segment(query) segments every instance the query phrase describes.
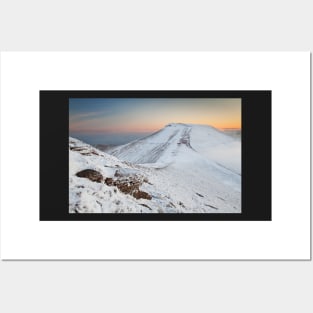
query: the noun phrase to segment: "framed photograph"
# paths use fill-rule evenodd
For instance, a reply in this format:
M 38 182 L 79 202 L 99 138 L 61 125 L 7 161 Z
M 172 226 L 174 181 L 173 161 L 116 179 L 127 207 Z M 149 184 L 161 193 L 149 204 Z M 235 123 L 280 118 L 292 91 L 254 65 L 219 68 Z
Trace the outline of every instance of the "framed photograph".
M 271 220 L 271 91 L 40 91 L 40 162 L 41 166 L 40 187 L 40 220 Z M 56 147 L 62 157 L 52 165 L 49 161 L 51 156 L 50 145 Z M 52 124 L 58 118 L 58 131 L 51 132 Z M 56 197 L 52 200 L 48 197 L 53 186 Z
M 311 260 L 310 151 L 310 52 L 2 52 L 1 60 L 1 258 L 5 260 L 306 260 Z

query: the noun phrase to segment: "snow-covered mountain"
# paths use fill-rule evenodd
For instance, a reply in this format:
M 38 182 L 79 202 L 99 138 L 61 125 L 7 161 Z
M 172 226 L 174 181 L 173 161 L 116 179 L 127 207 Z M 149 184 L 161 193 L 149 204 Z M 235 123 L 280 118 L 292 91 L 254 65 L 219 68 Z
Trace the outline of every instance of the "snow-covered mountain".
M 212 127 L 205 125 L 179 124 L 170 124 L 159 131 L 149 136 L 109 150 L 105 153 L 70 137 L 70 212 L 117 212 L 172 213 L 237 213 L 241 212 L 241 142 Z M 96 176 L 91 178 L 87 175 Z

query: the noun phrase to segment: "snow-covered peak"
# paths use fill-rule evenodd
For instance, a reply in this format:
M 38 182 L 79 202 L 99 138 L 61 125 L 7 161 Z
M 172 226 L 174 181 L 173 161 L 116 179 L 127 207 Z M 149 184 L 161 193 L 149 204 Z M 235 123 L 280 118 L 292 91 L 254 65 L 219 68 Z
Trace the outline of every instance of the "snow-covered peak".
M 187 124 L 181 123 L 170 123 L 164 126 L 165 127 L 183 127 L 187 126 Z
M 210 126 L 172 123 L 151 135 L 111 150 L 105 153 L 79 140 L 70 137 L 69 142 L 69 209 L 71 213 L 176 213 L 213 213 L 240 212 L 241 200 L 240 194 L 241 186 L 241 171 L 240 167 L 241 153 L 240 141 L 235 140 Z
M 201 156 L 220 163 L 235 170 L 236 172 L 240 172 L 241 166 L 240 160 L 241 158 L 241 145 L 239 141 L 227 135 L 213 127 L 208 125 L 204 125 L 177 123 L 170 123 L 163 128 L 149 136 L 136 140 L 125 145 L 115 147 L 107 152 L 123 160 L 138 164 L 154 163 L 160 163 L 160 166 L 174 162 L 196 152 L 198 156 Z
M 214 127 L 210 125 L 204 124 L 185 123 L 170 123 L 166 125 L 165 124 L 164 128 L 169 127 L 183 128 L 190 127 L 204 127 L 208 129 L 213 129 L 218 131 L 219 130 Z

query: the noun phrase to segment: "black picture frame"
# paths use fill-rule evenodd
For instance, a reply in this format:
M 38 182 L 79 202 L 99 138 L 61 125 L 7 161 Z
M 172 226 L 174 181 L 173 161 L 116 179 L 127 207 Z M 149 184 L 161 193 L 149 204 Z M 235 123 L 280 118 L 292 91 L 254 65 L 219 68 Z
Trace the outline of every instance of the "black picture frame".
M 139 90 L 133 91 L 122 90 L 118 91 L 75 91 L 41 90 L 39 94 L 40 118 L 40 207 L 39 221 L 272 221 L 272 208 L 271 153 L 272 149 L 271 142 L 272 120 L 271 116 L 272 94 L 270 90 L 239 91 L 183 90 L 167 91 L 157 90 L 143 91 Z M 69 213 L 69 150 L 68 146 L 69 134 L 69 98 L 241 98 L 242 106 L 242 202 L 241 213 L 126 213 L 81 213 L 77 214 Z

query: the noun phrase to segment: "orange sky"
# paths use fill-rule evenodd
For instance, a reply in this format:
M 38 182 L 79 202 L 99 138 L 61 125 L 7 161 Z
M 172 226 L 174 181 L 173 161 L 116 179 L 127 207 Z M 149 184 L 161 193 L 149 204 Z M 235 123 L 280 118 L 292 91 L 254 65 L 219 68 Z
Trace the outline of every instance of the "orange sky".
M 241 128 L 241 99 L 213 99 L 209 98 L 191 99 L 173 99 L 155 98 L 151 99 L 139 98 L 91 99 L 86 98 L 84 99 L 70 99 L 69 114 L 69 123 L 70 132 L 95 133 L 116 133 L 139 132 L 151 132 L 163 128 L 166 124 L 173 123 L 186 123 L 210 125 L 219 128 Z

